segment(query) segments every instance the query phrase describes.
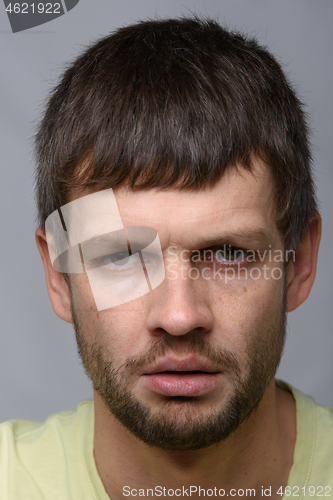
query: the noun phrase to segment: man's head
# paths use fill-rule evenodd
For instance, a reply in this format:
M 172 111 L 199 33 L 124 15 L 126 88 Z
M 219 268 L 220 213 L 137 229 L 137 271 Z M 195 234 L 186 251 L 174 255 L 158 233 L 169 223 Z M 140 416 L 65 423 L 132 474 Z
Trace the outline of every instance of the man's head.
M 173 450 L 192 450 L 213 444 L 229 436 L 258 406 L 277 369 L 284 343 L 286 310 L 293 310 L 306 299 L 313 283 L 320 232 L 311 176 L 307 129 L 301 105 L 274 58 L 254 41 L 238 34 L 230 34 L 214 22 L 184 19 L 146 22 L 119 30 L 87 50 L 67 71 L 50 99 L 36 139 L 38 204 L 41 228 L 36 233 L 45 267 L 49 293 L 56 313 L 67 321 L 74 322 L 80 353 L 99 399 L 125 426 L 146 443 Z M 159 236 L 165 264 L 165 281 L 149 293 L 123 305 L 97 311 L 87 273 L 69 275 L 65 282 L 60 272 L 52 268 L 43 231 L 47 217 L 66 203 L 107 188 L 112 188 L 123 226 L 154 228 Z M 131 272 L 134 262 L 120 254 L 115 261 L 106 254 L 102 261 L 111 280 Z M 295 250 L 292 260 L 287 252 L 291 248 Z

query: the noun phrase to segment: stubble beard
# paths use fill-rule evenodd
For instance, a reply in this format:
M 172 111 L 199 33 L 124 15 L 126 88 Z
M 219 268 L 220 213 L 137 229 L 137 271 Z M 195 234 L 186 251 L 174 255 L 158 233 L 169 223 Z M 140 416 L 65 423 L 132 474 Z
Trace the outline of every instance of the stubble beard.
M 211 346 L 207 340 L 207 334 L 199 335 L 194 332 L 190 335 L 188 343 L 182 342 L 182 347 L 168 334 L 156 341 L 144 355 L 129 358 L 126 363 L 117 368 L 110 353 L 100 342 L 89 343 L 84 336 L 79 316 L 71 301 L 74 326 L 79 354 L 86 372 L 96 390 L 109 410 L 125 427 L 146 444 L 170 451 L 193 451 L 211 446 L 229 438 L 256 410 L 270 381 L 275 374 L 281 359 L 285 340 L 286 324 L 286 291 L 274 325 L 267 321 L 248 336 L 253 339 L 247 350 L 248 366 L 245 375 L 241 376 L 239 363 L 233 353 Z M 156 359 L 170 352 L 180 355 L 195 353 L 220 366 L 230 374 L 229 379 L 232 383 L 233 389 L 221 403 L 221 407 L 212 409 L 209 413 L 200 406 L 200 397 L 165 397 L 156 411 L 137 397 L 127 387 L 128 377 L 144 366 L 151 365 Z

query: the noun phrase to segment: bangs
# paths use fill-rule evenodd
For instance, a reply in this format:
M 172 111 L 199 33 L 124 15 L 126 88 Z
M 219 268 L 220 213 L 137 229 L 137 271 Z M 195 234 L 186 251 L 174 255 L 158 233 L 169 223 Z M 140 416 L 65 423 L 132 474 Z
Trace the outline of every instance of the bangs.
M 72 123 L 65 123 L 71 134 L 71 143 L 76 145 L 69 161 L 61 161 L 60 181 L 72 188 L 84 186 L 98 188 L 127 185 L 133 189 L 160 188 L 200 189 L 208 185 L 213 185 L 220 179 L 228 165 L 237 163 L 249 167 L 251 154 L 258 154 L 262 146 L 261 140 L 268 124 L 263 123 L 261 113 L 256 113 L 260 99 L 258 92 L 268 92 L 264 87 L 256 88 L 243 76 L 242 61 L 231 61 L 216 52 L 209 58 L 204 50 L 193 52 L 193 42 L 185 37 L 182 45 L 176 50 L 167 46 L 161 51 L 152 50 L 148 58 L 146 45 L 140 53 L 140 46 L 126 46 L 126 61 L 117 57 L 117 52 L 124 54 L 124 47 L 113 47 L 114 57 L 104 72 L 101 67 L 97 76 L 91 68 L 86 68 L 81 78 L 85 88 L 78 89 L 76 84 L 68 100 L 71 110 Z M 88 167 L 82 169 L 82 162 Z M 210 41 L 205 37 L 206 46 Z M 238 80 L 235 86 L 235 75 Z

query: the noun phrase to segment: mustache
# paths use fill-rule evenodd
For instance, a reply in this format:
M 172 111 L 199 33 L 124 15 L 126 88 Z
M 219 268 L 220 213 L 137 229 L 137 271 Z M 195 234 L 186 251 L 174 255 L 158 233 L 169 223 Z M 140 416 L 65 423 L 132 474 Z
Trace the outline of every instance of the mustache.
M 147 351 L 138 356 L 131 356 L 119 369 L 119 371 L 124 370 L 131 375 L 143 369 L 147 369 L 159 359 L 168 354 L 187 356 L 185 355 L 195 354 L 209 361 L 214 367 L 232 371 L 237 378 L 240 379 L 240 366 L 234 354 L 226 349 L 213 347 L 206 339 L 201 336 L 193 336 L 185 342 L 184 339 L 170 338 L 167 336 L 162 337 L 151 345 Z

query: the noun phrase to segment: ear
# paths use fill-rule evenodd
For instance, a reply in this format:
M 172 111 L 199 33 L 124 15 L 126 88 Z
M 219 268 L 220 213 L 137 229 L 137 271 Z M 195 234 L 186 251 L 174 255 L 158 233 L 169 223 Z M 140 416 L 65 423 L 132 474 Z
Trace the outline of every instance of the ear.
M 45 273 L 47 289 L 55 313 L 62 319 L 69 323 L 73 323 L 70 304 L 70 297 L 69 288 L 61 272 L 54 270 L 52 266 L 45 234 L 41 227 L 38 227 L 35 233 L 37 246 L 43 262 Z
M 293 311 L 306 300 L 311 290 L 316 274 L 316 267 L 321 234 L 322 221 L 318 212 L 310 221 L 308 231 L 299 244 L 294 254 L 290 260 L 287 267 L 287 312 Z

